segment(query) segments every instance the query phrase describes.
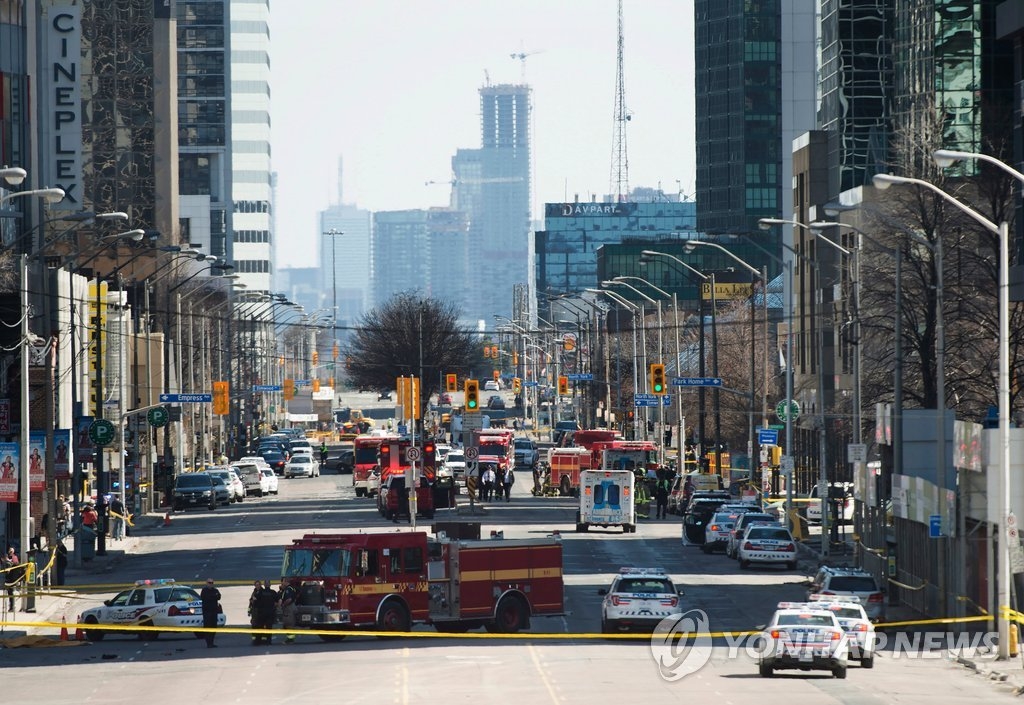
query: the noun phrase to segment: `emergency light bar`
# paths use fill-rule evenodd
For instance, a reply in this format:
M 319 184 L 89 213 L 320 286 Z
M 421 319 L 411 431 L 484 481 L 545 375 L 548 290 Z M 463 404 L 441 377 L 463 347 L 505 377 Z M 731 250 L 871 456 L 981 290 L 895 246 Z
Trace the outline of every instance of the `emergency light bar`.
M 150 580 L 137 580 L 134 584 L 139 587 L 145 586 L 172 584 L 176 583 L 174 579 L 152 579 Z
M 657 574 L 661 575 L 665 574 L 664 568 L 658 567 L 623 567 L 619 570 L 620 575 L 632 574 L 643 575 L 648 575 Z

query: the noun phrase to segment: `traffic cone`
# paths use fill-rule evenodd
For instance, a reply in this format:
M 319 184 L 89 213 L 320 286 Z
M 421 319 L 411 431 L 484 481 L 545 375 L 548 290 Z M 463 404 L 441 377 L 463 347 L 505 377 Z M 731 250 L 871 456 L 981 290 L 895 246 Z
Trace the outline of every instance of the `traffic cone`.
M 74 640 L 77 641 L 84 641 L 86 640 L 84 631 L 81 627 L 77 627 L 75 631 L 75 635 Z
M 166 527 L 171 526 L 171 517 L 169 509 L 165 514 L 163 522 L 163 526 Z
M 62 625 L 60 631 L 60 641 L 69 641 L 69 635 L 68 630 L 66 624 L 66 618 L 62 616 Z

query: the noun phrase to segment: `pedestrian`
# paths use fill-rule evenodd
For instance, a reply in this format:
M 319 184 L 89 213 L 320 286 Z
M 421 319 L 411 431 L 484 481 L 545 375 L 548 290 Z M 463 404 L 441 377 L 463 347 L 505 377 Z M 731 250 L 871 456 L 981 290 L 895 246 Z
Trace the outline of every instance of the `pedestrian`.
M 667 509 L 668 499 L 671 487 L 671 481 L 667 472 L 659 470 L 655 491 L 656 507 L 657 507 L 656 518 L 661 519 L 667 518 Z
M 256 629 L 272 629 L 276 618 L 278 594 L 271 586 L 269 580 L 265 580 L 256 593 L 252 611 L 251 625 Z M 268 645 L 272 643 L 272 634 L 254 634 L 252 639 L 254 647 L 265 640 Z
M 283 629 L 294 629 L 296 622 L 297 605 L 298 593 L 297 589 L 284 578 L 282 578 L 281 585 L 279 592 L 279 601 L 281 609 L 281 618 Z M 290 644 L 294 643 L 295 637 L 295 633 L 286 634 L 285 643 Z
M 9 611 L 15 612 L 15 594 L 18 582 L 24 573 L 23 569 L 19 569 L 20 560 L 13 546 L 8 546 L 7 552 L 0 561 L 0 565 L 3 569 L 4 580 L 9 600 Z
M 125 518 L 125 507 L 119 495 L 115 495 L 110 505 L 110 512 L 113 519 L 113 527 L 112 538 L 118 541 L 123 540 L 124 536 Z
M 98 521 L 98 515 L 92 503 L 88 502 L 84 507 L 81 514 L 81 521 L 82 525 L 88 527 L 94 531 L 96 530 Z
M 493 464 L 488 463 L 482 475 L 482 482 L 481 501 L 491 501 L 492 496 L 496 479 L 496 475 Z
M 510 502 L 510 495 L 512 487 L 514 484 L 515 480 L 513 468 L 509 467 L 506 470 L 502 478 L 502 489 L 506 502 Z
M 254 581 L 254 587 L 249 599 L 247 611 L 247 616 L 253 618 L 255 611 L 255 604 L 259 594 L 262 589 L 262 582 L 258 579 Z
M 200 599 L 202 603 L 203 626 L 207 631 L 204 632 L 207 648 L 213 648 L 217 645 L 214 643 L 215 635 L 214 629 L 218 626 L 218 616 L 221 610 L 220 602 L 221 594 L 215 586 L 213 578 L 208 578 L 205 585 L 200 594 Z
M 63 542 L 62 538 L 58 538 L 55 549 L 55 571 L 56 569 L 55 584 L 62 587 L 65 583 L 65 577 L 68 560 L 67 554 L 68 554 L 67 548 Z

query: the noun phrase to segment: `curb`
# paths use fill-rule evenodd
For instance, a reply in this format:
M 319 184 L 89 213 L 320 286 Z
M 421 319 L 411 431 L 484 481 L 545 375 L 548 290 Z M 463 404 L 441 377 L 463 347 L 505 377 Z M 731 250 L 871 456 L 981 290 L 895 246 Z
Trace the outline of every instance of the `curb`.
M 974 660 L 961 656 L 957 656 L 951 660 L 965 668 L 966 668 L 991 681 L 1009 686 L 1009 692 L 1016 696 L 1024 694 L 1024 671 L 1019 671 L 1019 678 L 1010 673 L 994 668 L 990 668 L 980 664 Z M 996 662 L 1006 666 L 1007 662 Z

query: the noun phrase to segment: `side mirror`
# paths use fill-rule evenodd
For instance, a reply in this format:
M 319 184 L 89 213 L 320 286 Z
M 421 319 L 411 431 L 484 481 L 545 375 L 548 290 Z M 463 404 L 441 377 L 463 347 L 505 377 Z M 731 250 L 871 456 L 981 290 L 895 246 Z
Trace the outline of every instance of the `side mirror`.
M 685 592 L 682 590 L 678 590 L 676 595 L 683 596 L 685 595 Z
M 597 590 L 597 594 L 600 595 L 607 595 L 608 593 L 607 589 L 603 588 Z
M 104 601 L 104 605 L 107 606 L 111 606 L 111 600 L 109 599 L 105 600 Z

